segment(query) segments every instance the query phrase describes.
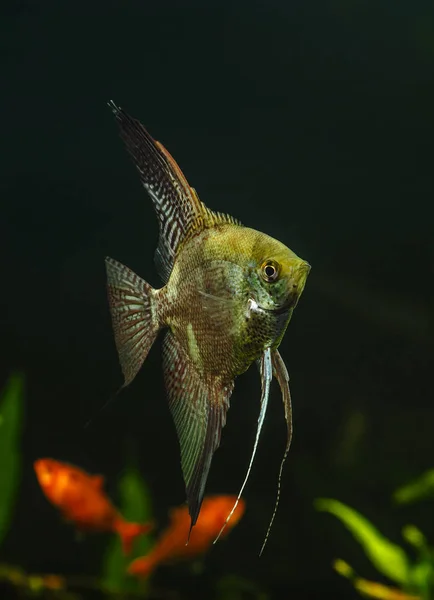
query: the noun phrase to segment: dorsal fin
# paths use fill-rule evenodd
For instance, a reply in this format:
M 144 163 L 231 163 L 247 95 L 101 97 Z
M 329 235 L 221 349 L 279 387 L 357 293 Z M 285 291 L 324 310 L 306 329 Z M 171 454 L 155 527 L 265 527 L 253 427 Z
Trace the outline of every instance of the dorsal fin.
M 212 212 L 201 202 L 195 190 L 191 188 L 181 170 L 174 159 L 162 144 L 154 140 L 139 121 L 130 117 L 127 113 L 110 101 L 109 105 L 115 116 L 120 129 L 120 134 L 133 161 L 139 173 L 142 184 L 148 192 L 151 197 L 159 222 L 160 233 L 158 246 L 155 257 L 158 269 L 164 281 L 168 279 L 176 256 L 182 243 L 197 231 L 224 223 L 240 224 L 230 216 Z

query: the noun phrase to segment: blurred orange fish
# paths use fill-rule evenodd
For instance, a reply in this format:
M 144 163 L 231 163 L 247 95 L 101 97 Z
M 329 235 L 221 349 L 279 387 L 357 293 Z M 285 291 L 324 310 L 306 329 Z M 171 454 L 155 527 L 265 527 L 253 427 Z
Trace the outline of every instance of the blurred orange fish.
M 77 467 L 48 458 L 35 460 L 34 467 L 40 485 L 45 495 L 52 504 L 58 507 L 66 520 L 73 522 L 80 531 L 109 532 L 115 532 L 120 536 L 124 553 L 128 554 L 136 537 L 147 532 L 152 528 L 152 524 L 141 524 L 129 522 L 124 519 L 112 504 L 103 490 L 104 479 L 102 475 L 91 475 Z
M 159 564 L 192 558 L 198 555 L 205 553 L 221 529 L 226 520 L 228 513 L 233 507 L 237 496 L 217 495 L 217 496 L 205 496 L 197 522 L 191 533 L 187 546 L 186 541 L 190 527 L 190 517 L 187 505 L 172 509 L 170 513 L 170 524 L 162 534 L 152 550 L 148 554 L 133 561 L 128 568 L 129 573 L 138 577 L 148 577 Z M 245 510 L 245 501 L 240 499 L 231 519 L 222 533 L 222 538 L 236 525 L 243 515 Z

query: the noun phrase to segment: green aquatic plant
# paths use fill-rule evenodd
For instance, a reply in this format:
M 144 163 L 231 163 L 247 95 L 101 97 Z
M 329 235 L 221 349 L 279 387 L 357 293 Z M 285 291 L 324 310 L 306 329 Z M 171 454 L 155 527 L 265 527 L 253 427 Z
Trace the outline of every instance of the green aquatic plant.
M 351 566 L 341 559 L 336 559 L 333 564 L 333 568 L 337 573 L 351 581 L 355 589 L 363 596 L 380 600 L 420 600 L 419 596 L 408 594 L 395 587 L 393 587 L 359 577 Z
M 407 581 L 409 565 L 406 555 L 403 549 L 388 540 L 365 518 L 353 509 L 336 500 L 330 499 L 316 499 L 315 504 L 316 510 L 329 512 L 338 518 L 348 528 L 355 538 L 362 546 L 367 556 L 375 567 L 383 574 L 395 582 L 403 584 Z
M 421 531 L 413 525 L 408 525 L 401 530 L 404 540 L 416 550 L 416 558 L 412 560 L 407 554 L 403 548 L 389 540 L 371 523 L 357 511 L 334 499 L 319 498 L 314 501 L 315 508 L 320 511 L 328 512 L 338 518 L 347 528 L 363 548 L 366 555 L 373 565 L 380 573 L 399 585 L 399 589 L 390 587 L 374 582 L 370 582 L 355 575 L 354 570 L 345 562 L 340 559 L 334 562 L 335 570 L 352 581 L 355 588 L 363 595 L 386 600 L 429 600 L 434 597 L 434 549 L 428 547 L 425 537 Z
M 398 504 L 409 504 L 421 500 L 434 497 L 434 469 L 430 469 L 414 480 L 400 487 L 394 492 L 393 497 L 394 502 Z
M 14 506 L 20 480 L 21 470 L 21 433 L 24 410 L 24 376 L 19 373 L 13 373 L 10 377 L 0 399 L 0 545 L 7 533 L 11 523 Z
M 102 583 L 105 588 L 112 591 L 133 592 L 140 588 L 144 598 L 148 587 L 148 581 L 138 581 L 127 575 L 127 567 L 134 558 L 146 554 L 152 546 L 152 538 L 148 535 L 142 535 L 135 541 L 132 555 L 127 557 L 123 554 L 120 540 L 117 536 L 112 538 L 105 554 L 103 562 L 103 570 Z M 121 475 L 118 483 L 120 512 L 128 520 L 139 522 L 149 522 L 153 520 L 150 491 L 135 465 L 129 465 Z

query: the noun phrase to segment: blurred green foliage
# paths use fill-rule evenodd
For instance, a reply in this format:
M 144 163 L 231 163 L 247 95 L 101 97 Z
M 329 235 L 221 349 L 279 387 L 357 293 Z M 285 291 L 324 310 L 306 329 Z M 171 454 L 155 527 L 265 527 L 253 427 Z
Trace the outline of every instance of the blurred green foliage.
M 397 588 L 385 585 L 362 578 L 358 576 L 350 565 L 341 559 L 334 560 L 333 566 L 336 572 L 351 581 L 355 589 L 361 594 L 366 597 L 373 598 L 380 600 L 420 600 L 419 596 L 406 593 Z
M 355 573 L 354 569 L 341 559 L 335 561 L 334 568 L 341 575 L 351 580 L 355 588 L 362 594 L 369 597 L 387 600 L 431 600 L 434 596 L 434 548 L 430 548 L 423 533 L 415 525 L 407 525 L 401 530 L 404 540 L 415 549 L 416 556 L 413 560 L 408 556 L 404 549 L 384 537 L 368 520 L 353 509 L 334 499 L 320 499 L 315 499 L 315 508 L 320 511 L 324 511 L 334 515 L 346 526 L 353 536 L 362 546 L 366 555 L 380 573 L 400 585 L 400 589 L 387 586 L 360 578 Z M 401 488 L 405 493 L 397 496 L 404 502 L 411 497 L 412 501 L 426 496 L 427 491 L 431 485 L 430 478 L 425 476 L 410 484 Z M 394 496 L 396 502 L 396 492 Z
M 394 501 L 398 504 L 407 504 L 430 497 L 434 497 L 434 469 L 430 469 L 416 479 L 401 487 L 396 490 L 393 495 Z
M 21 472 L 21 432 L 24 413 L 24 376 L 19 373 L 14 373 L 10 377 L 0 399 L 0 527 L 0 544 L 1 544 L 10 526 L 13 508 L 18 490 Z
M 407 558 L 403 549 L 388 540 L 365 518 L 353 509 L 336 500 L 330 499 L 316 499 L 315 504 L 316 510 L 329 512 L 334 515 L 349 529 L 352 534 L 362 546 L 367 556 L 375 567 L 384 575 L 397 583 L 404 584 L 408 578 L 409 563 Z
M 126 557 L 123 553 L 120 538 L 114 535 L 109 544 L 103 560 L 103 568 L 102 583 L 106 589 L 117 592 L 128 592 L 141 591 L 145 595 L 148 588 L 148 582 L 138 580 L 129 576 L 126 572 L 128 566 L 134 558 L 148 553 L 152 545 L 152 539 L 150 535 L 142 535 L 135 540 L 131 556 Z M 126 520 L 144 523 L 152 521 L 153 517 L 150 491 L 135 465 L 130 464 L 121 475 L 118 483 L 120 512 Z

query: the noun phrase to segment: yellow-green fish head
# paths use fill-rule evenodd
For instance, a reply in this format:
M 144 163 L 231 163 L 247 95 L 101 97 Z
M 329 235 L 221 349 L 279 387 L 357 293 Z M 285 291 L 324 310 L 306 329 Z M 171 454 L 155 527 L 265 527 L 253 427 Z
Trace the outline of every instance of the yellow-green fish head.
M 287 312 L 294 309 L 304 289 L 307 277 L 310 271 L 310 265 L 279 241 L 263 233 L 257 232 L 257 239 L 252 252 L 250 284 L 254 298 L 260 308 L 277 314 Z

